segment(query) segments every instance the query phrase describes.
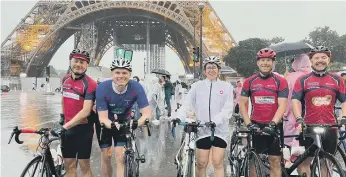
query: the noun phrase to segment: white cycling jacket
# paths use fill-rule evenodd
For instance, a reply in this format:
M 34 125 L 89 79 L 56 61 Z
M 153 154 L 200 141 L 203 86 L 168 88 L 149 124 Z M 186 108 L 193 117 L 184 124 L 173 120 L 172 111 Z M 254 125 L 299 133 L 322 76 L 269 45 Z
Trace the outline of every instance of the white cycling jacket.
M 196 119 L 202 123 L 208 122 L 211 119 L 216 125 L 215 133 L 214 135 L 228 142 L 229 136 L 229 120 L 233 112 L 233 86 L 229 83 L 220 80 L 212 81 L 207 79 L 205 80 L 196 82 L 192 86 L 190 90 L 185 98 L 181 108 L 178 111 L 177 117 L 183 121 L 187 118 L 192 110 L 195 111 Z M 211 136 L 211 132 L 209 128 L 199 128 L 198 133 L 198 140 L 206 137 Z M 210 112 L 210 119 L 209 117 L 209 111 Z

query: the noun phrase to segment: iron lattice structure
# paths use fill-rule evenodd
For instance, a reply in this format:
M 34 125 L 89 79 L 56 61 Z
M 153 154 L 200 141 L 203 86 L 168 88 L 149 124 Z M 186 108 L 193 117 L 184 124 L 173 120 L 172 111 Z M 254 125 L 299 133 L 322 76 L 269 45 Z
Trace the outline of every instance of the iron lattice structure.
M 192 51 L 194 40 L 199 46 L 199 31 L 200 23 L 198 19 L 200 14 L 197 1 L 85 1 L 67 1 L 45 0 L 38 2 L 1 44 L 1 73 L 2 77 L 11 76 L 18 76 L 20 72 L 25 72 L 29 77 L 39 75 L 49 63 L 53 55 L 70 36 L 74 35 L 75 47 L 90 51 L 92 59 L 91 64 L 97 66 L 105 53 L 113 46 L 121 46 L 138 51 L 147 51 L 147 71 L 156 67 L 164 67 L 164 60 L 165 56 L 164 47 L 168 46 L 179 56 L 187 72 L 191 74 L 192 60 Z M 204 1 L 205 7 L 203 11 L 203 55 L 225 55 L 230 48 L 236 45 L 236 43 L 219 18 L 209 2 Z

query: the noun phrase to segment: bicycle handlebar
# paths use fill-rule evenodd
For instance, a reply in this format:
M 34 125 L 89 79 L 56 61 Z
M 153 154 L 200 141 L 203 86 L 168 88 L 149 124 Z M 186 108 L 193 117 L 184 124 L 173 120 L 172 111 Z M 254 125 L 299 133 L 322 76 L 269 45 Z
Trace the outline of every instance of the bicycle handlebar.
M 194 129 L 202 127 L 206 127 L 210 128 L 211 132 L 211 136 L 210 138 L 212 142 L 214 140 L 214 136 L 216 124 L 214 122 L 210 121 L 211 122 L 206 122 L 203 124 L 202 124 L 199 122 L 176 122 L 176 120 L 172 120 L 171 122 L 173 122 L 172 130 L 171 132 L 173 137 L 175 137 L 175 130 L 176 124 L 177 124 L 186 128 L 188 133 L 191 133 Z
M 119 123 L 118 121 L 118 123 L 119 126 L 118 129 L 124 128 L 128 128 L 131 129 L 130 124 L 130 122 Z M 145 126 L 147 127 L 148 132 L 148 136 L 151 136 L 150 128 L 149 127 L 149 123 L 150 123 L 148 119 L 146 119 L 144 125 Z M 101 128 L 105 128 L 105 126 L 102 122 L 101 124 Z M 117 122 L 117 121 L 113 121 L 113 122 Z M 101 132 L 102 134 L 102 131 Z
M 18 129 L 18 126 L 15 126 L 11 134 L 8 144 L 10 144 L 11 141 L 14 135 L 15 135 L 15 141 L 19 144 L 23 144 L 24 142 L 24 141 L 19 140 L 19 135 L 22 133 L 33 133 L 41 135 L 46 135 L 47 133 L 49 134 L 50 129 L 48 128 L 42 128 L 39 130 L 32 129 L 30 128 Z
M 302 136 L 303 140 L 305 140 L 305 132 L 306 128 L 309 128 L 307 127 L 312 128 L 318 127 L 323 128 L 331 128 L 335 127 L 339 128 L 343 126 L 342 125 L 336 124 L 303 124 L 302 127 L 303 127 Z

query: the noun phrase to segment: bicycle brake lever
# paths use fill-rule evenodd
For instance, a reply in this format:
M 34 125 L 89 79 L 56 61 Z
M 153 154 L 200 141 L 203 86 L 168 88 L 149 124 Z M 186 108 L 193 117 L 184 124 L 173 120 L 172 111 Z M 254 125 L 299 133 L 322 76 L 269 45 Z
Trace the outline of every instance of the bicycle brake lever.
M 16 132 L 12 132 L 8 142 L 9 145 L 11 141 L 15 133 Z

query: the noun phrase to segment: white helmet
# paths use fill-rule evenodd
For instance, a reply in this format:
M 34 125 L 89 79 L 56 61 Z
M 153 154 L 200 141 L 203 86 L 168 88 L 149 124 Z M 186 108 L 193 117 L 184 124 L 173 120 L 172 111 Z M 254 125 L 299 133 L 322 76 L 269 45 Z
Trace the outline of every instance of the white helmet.
M 110 69 L 113 70 L 117 68 L 123 68 L 128 69 L 131 73 L 132 71 L 132 66 L 131 61 L 127 60 L 122 57 L 118 57 L 120 58 L 115 58 L 112 62 Z
M 219 57 L 215 56 L 209 56 L 208 58 L 207 56 L 203 62 L 203 65 L 205 65 L 209 63 L 214 63 L 218 66 L 221 67 L 221 61 Z

